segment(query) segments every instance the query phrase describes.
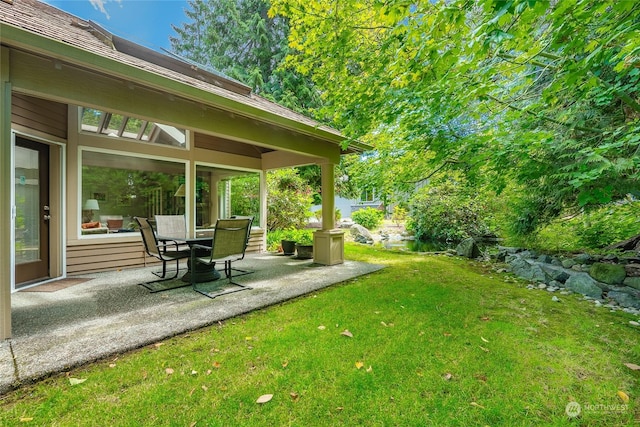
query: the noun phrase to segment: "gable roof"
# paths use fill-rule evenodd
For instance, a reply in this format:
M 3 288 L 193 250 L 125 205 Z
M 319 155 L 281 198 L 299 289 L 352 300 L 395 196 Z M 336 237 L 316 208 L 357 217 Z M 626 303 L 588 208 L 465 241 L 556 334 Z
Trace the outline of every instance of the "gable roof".
M 190 98 L 197 97 L 196 101 L 206 105 L 336 144 L 341 144 L 347 139 L 340 132 L 251 92 L 249 87 L 171 56 L 164 55 L 114 35 L 90 21 L 86 21 L 37 0 L 14 0 L 10 2 L 0 1 L 0 31 L 3 45 L 38 53 L 71 62 L 112 75 L 114 69 L 108 66 L 114 62 L 144 72 L 137 75 L 156 75 L 176 83 L 170 86 L 164 85 L 159 89 L 172 95 Z M 360 152 L 371 148 L 358 142 L 350 142 L 349 147 L 345 152 Z M 73 54 L 76 49 L 95 55 L 96 59 L 89 64 L 84 61 L 79 53 Z M 29 33 L 41 37 L 37 44 Z M 149 83 L 143 80 L 141 84 Z

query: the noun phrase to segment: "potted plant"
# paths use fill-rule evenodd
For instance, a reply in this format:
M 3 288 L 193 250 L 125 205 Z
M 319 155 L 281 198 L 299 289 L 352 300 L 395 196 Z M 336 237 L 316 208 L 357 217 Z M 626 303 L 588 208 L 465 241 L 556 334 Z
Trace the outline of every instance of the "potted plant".
M 287 229 L 282 232 L 281 241 L 281 245 L 284 255 L 293 255 L 295 252 L 295 248 L 296 242 L 298 235 L 298 230 L 292 229 Z
M 295 247 L 296 247 L 297 257 L 301 259 L 309 259 L 313 258 L 313 239 L 312 230 L 299 230 L 300 232 L 299 236 L 297 239 Z

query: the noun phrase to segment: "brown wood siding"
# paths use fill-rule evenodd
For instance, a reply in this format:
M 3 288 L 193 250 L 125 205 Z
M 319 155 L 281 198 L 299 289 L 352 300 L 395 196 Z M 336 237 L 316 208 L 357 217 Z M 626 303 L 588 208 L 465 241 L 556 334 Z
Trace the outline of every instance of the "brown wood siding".
M 157 259 L 146 256 L 142 242 L 121 243 L 103 242 L 97 242 L 93 244 L 67 245 L 67 273 L 72 274 L 103 271 L 114 270 L 124 268 L 142 267 L 153 263 Z
M 67 245 L 67 274 L 79 274 L 114 270 L 128 268 L 139 268 L 160 263 L 157 259 L 146 255 L 142 242 L 115 243 L 107 241 L 99 241 L 89 244 Z M 264 230 L 257 230 L 253 229 L 247 249 L 247 253 L 258 253 L 263 251 L 262 239 L 264 234 Z
M 11 109 L 12 117 L 12 123 L 28 128 L 36 130 L 46 134 L 58 137 L 63 139 L 67 139 L 67 105 L 58 102 L 50 101 L 21 94 L 12 93 L 12 105 Z

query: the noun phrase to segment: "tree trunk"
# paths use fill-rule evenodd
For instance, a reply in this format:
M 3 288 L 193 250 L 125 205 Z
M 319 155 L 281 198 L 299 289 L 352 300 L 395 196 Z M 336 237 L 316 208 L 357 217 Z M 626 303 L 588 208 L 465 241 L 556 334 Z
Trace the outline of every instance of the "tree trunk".
M 632 237 L 631 238 L 621 242 L 608 246 L 607 249 L 620 249 L 626 251 L 640 251 L 640 234 Z

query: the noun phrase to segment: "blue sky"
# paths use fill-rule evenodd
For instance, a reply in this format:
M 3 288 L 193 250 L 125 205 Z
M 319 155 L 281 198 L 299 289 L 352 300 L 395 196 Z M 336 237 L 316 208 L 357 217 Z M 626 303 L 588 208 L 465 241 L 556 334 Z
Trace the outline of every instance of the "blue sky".
M 47 3 L 85 20 L 91 20 L 97 23 L 112 33 L 134 42 L 156 50 L 163 48 L 170 50 L 169 36 L 175 34 L 170 24 L 181 26 L 187 19 L 183 10 L 188 8 L 188 0 L 41 0 Z

